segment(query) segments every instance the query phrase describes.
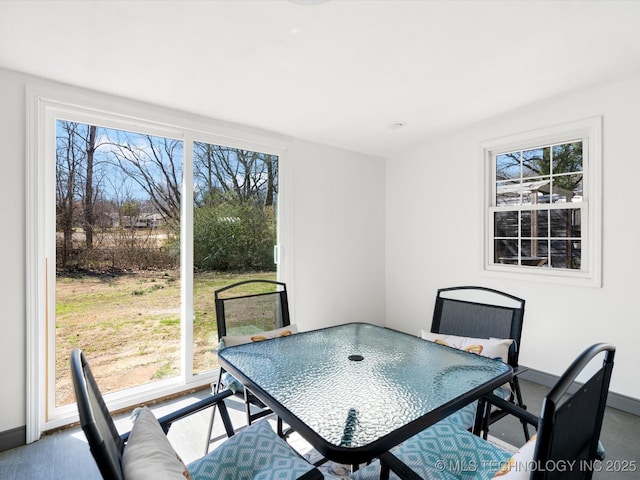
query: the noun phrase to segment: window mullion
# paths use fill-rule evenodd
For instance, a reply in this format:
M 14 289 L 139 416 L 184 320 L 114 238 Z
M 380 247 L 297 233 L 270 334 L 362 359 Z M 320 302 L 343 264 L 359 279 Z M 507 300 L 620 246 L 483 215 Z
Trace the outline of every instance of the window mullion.
M 183 279 L 181 287 L 181 343 L 180 347 L 181 356 L 180 360 L 181 366 L 181 372 L 185 381 L 189 382 L 192 376 L 193 368 L 193 341 L 194 299 L 193 290 L 194 284 L 193 269 L 193 139 L 188 133 L 183 140 L 183 170 L 181 204 L 181 236 L 180 240 L 181 262 L 181 278 Z

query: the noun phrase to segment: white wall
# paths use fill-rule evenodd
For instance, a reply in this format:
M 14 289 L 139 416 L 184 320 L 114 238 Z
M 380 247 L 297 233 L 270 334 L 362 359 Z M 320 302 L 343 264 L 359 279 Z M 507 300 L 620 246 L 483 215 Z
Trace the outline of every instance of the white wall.
M 294 319 L 304 330 L 354 320 L 367 320 L 381 325 L 384 321 L 384 160 L 302 141 L 293 141 L 284 156 L 281 174 L 287 179 L 281 185 L 289 190 L 281 195 L 291 212 L 287 217 L 291 231 L 284 233 L 286 265 L 283 278 L 290 290 Z M 0 304 L 2 308 L 0 344 L 0 383 L 2 390 L 0 397 L 0 433 L 26 425 L 26 348 L 25 195 L 25 86 L 50 87 L 53 83 L 0 69 L 0 130 L 2 173 L 0 180 L 1 219 L 6 231 L 0 238 L 3 272 L 0 285 Z M 136 109 L 154 116 L 172 114 L 183 121 L 191 116 L 151 106 L 135 104 Z M 229 130 L 238 128 L 211 120 L 211 124 Z M 99 95 L 101 104 L 108 106 L 109 96 Z M 124 99 L 112 99 L 116 105 L 129 105 Z M 245 128 L 249 135 L 256 133 Z
M 0 327 L 2 331 L 0 338 L 0 382 L 2 393 L 0 397 L 0 432 L 12 428 L 24 425 L 26 412 L 25 397 L 26 392 L 25 307 L 25 284 L 26 280 L 25 263 L 25 123 L 24 86 L 21 76 L 0 69 L 0 161 L 2 172 L 0 179 L 0 221 L 5 231 L 0 237 L 1 262 L 4 274 L 0 278 Z
M 613 392 L 640 399 L 640 384 L 636 369 L 640 362 L 638 324 L 640 313 L 640 297 L 638 275 L 640 271 L 640 210 L 635 204 L 640 176 L 640 152 L 637 147 L 640 128 L 640 75 L 635 75 L 616 82 L 577 92 L 463 129 L 454 134 L 426 142 L 419 148 L 387 158 L 386 291 L 388 325 L 413 333 L 430 325 L 436 288 L 459 285 L 482 285 L 502 290 L 527 299 L 520 362 L 532 368 L 556 375 L 561 374 L 575 356 L 592 343 L 605 340 L 618 346 L 611 387 Z M 480 274 L 480 259 L 478 203 L 480 199 L 478 144 L 482 141 L 589 117 L 603 115 L 603 288 L 588 288 L 529 281 L 496 279 Z
M 292 165 L 294 176 L 294 228 L 295 232 L 294 317 L 295 322 L 304 321 L 309 329 L 349 322 L 362 321 L 383 325 L 385 310 L 384 279 L 384 160 L 307 142 L 295 142 L 287 152 L 296 162 Z

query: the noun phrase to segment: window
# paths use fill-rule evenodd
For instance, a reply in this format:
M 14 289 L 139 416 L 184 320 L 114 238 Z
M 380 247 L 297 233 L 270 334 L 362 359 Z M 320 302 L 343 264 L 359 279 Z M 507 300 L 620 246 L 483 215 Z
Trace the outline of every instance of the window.
M 483 269 L 486 273 L 501 275 L 519 275 L 530 278 L 554 279 L 562 282 L 600 285 L 600 204 L 601 154 L 600 150 L 601 118 L 595 118 L 483 143 L 481 150 L 485 217 L 483 241 Z

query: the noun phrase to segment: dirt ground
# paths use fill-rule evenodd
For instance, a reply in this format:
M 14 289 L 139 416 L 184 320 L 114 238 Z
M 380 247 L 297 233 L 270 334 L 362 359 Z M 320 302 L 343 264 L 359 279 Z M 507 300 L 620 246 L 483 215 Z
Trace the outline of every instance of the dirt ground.
M 103 393 L 110 392 L 179 375 L 180 337 L 180 278 L 178 270 L 66 275 L 58 277 L 56 287 L 56 405 L 60 406 L 74 401 L 69 369 L 69 353 L 75 347 L 81 348 L 90 362 L 94 374 Z M 214 290 L 232 282 L 246 278 L 273 278 L 275 273 L 236 275 L 211 272 L 197 275 L 194 281 L 194 372 L 217 368 L 217 358 L 212 351 L 217 345 L 217 333 L 215 323 Z

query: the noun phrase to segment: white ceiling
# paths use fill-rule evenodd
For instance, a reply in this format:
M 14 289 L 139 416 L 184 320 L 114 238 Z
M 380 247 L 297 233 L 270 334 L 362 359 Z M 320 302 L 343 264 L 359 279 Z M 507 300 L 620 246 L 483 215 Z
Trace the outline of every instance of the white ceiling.
M 467 1 L 333 0 L 310 7 L 284 0 L 228 1 L 0 1 L 0 66 L 76 85 L 309 140 L 384 157 L 441 133 L 575 90 L 640 70 L 640 1 Z M 393 130 L 387 126 L 400 120 L 407 126 Z

